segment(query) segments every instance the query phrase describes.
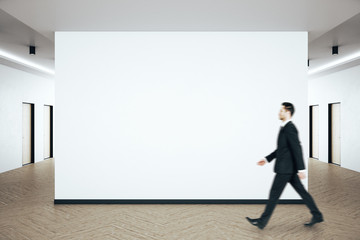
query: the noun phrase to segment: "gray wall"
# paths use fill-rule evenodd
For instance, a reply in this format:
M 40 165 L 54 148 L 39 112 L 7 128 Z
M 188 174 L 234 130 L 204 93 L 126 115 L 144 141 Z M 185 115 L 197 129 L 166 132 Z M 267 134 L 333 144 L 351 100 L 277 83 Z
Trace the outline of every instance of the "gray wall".
M 0 172 L 11 170 L 22 166 L 22 102 L 35 103 L 35 162 L 43 160 L 43 105 L 54 105 L 54 79 L 42 77 L 2 65 L 0 65 L 0 150 Z
M 341 102 L 341 166 L 350 169 L 357 171 L 360 171 L 360 163 L 359 159 L 360 153 L 360 142 L 359 138 L 360 134 L 360 66 L 356 66 L 351 68 L 340 71 L 309 80 L 309 105 L 319 105 L 319 161 L 328 162 L 328 104 L 332 103 Z

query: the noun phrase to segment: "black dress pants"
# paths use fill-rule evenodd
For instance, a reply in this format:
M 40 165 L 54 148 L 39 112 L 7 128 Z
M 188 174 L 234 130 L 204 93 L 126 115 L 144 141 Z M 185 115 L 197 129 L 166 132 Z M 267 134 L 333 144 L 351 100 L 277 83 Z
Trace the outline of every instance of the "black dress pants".
M 261 222 L 266 225 L 270 218 L 286 185 L 289 182 L 296 191 L 302 198 L 307 207 L 309 208 L 312 215 L 316 218 L 321 218 L 322 216 L 321 212 L 320 212 L 311 196 L 306 190 L 302 184 L 296 172 L 293 174 L 276 174 L 274 181 L 270 191 L 269 199 L 265 209 L 260 219 Z

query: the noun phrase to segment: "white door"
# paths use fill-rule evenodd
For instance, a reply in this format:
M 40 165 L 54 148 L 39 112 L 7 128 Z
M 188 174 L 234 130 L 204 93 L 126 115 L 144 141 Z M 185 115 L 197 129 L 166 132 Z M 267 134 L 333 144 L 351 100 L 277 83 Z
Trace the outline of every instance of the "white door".
M 50 141 L 51 136 L 50 132 L 51 132 L 50 128 L 51 126 L 50 122 L 51 118 L 50 114 L 51 114 L 50 106 L 44 106 L 44 132 L 43 136 L 44 142 L 44 159 L 45 159 L 50 157 L 50 146 L 51 139 Z
M 341 165 L 341 151 L 340 144 L 341 140 L 340 123 L 340 103 L 336 103 L 331 105 L 331 159 L 332 157 L 331 162 L 336 164 Z
M 32 108 L 31 104 L 29 104 L 23 103 L 22 108 L 22 163 L 23 165 L 31 163 L 32 153 Z
M 312 106 L 312 153 L 311 157 L 316 158 L 318 159 L 319 157 L 319 106 Z

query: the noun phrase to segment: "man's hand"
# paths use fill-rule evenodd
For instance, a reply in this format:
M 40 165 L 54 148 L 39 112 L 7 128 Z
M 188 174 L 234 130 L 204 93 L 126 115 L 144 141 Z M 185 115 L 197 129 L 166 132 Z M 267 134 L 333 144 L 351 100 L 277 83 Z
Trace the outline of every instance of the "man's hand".
M 305 172 L 300 172 L 299 171 L 298 176 L 300 179 L 305 179 L 306 177 L 306 176 Z
M 259 161 L 258 160 L 257 165 L 262 166 L 266 164 L 266 161 L 263 159 Z

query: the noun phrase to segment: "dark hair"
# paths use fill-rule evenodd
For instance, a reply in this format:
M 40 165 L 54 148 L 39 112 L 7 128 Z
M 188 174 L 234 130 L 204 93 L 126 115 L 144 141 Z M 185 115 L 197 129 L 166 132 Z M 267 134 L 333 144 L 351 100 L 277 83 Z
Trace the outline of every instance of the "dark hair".
M 292 117 L 293 113 L 294 115 L 295 110 L 294 105 L 291 103 L 287 102 L 283 102 L 282 104 L 288 112 L 289 110 Z

